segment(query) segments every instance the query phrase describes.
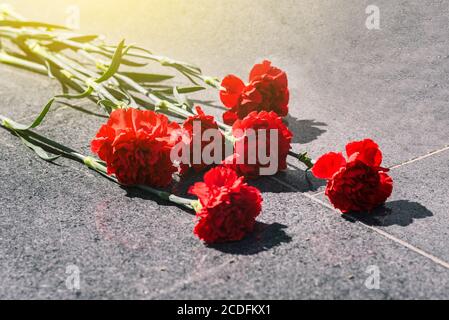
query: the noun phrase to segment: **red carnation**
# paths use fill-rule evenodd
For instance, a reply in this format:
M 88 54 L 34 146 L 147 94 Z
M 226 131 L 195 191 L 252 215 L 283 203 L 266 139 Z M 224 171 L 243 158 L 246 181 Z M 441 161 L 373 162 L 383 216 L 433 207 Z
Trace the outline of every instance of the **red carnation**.
M 188 192 L 198 197 L 200 204 L 196 214 L 198 221 L 194 229 L 194 234 L 207 243 L 211 243 L 242 240 L 241 239 L 247 234 L 253 230 L 256 217 L 261 213 L 261 205 L 262 199 L 260 191 L 256 188 L 246 184 L 243 177 L 238 177 L 235 171 L 225 167 L 216 167 L 207 172 L 204 177 L 204 182 L 195 183 Z
M 392 192 L 393 184 L 391 177 L 387 174 L 388 170 L 380 166 L 382 161 L 382 154 L 377 144 L 373 141 L 369 139 L 349 143 L 346 147 L 346 152 L 349 159 L 347 162 L 342 153 L 328 153 L 319 158 L 312 169 L 313 174 L 318 178 L 327 179 L 326 194 L 335 208 L 339 209 L 344 213 L 351 211 L 370 211 L 385 202 Z
M 224 89 L 220 91 L 220 98 L 224 105 L 231 110 L 224 113 L 223 117 L 225 124 L 232 125 L 237 119 L 242 119 L 250 113 L 254 111 L 273 111 L 284 118 L 288 113 L 289 93 L 287 76 L 285 72 L 277 68 L 272 66 L 270 61 L 265 60 L 260 64 L 256 64 L 250 72 L 249 82 L 246 86 L 240 78 L 233 75 L 229 75 L 224 78 L 221 85 Z
M 204 148 L 212 143 L 219 143 L 220 141 L 202 141 L 203 134 L 206 130 L 213 129 L 223 137 L 215 120 L 213 116 L 206 115 L 201 108 L 197 105 L 196 110 L 197 114 L 193 116 L 188 117 L 183 124 L 184 133 L 186 134 L 184 141 L 189 144 L 190 152 L 190 165 L 185 163 L 181 163 L 181 173 L 185 172 L 189 167 L 193 168 L 196 173 L 204 169 L 208 165 L 203 162 L 203 157 L 200 158 L 201 163 L 195 163 L 193 155 L 195 151 L 199 152 L 199 156 L 201 156 Z M 194 132 L 194 125 L 195 121 L 199 123 L 201 127 L 199 132 Z M 194 150 L 194 141 L 198 141 L 202 144 L 198 146 L 198 150 Z M 221 158 L 224 156 L 220 154 Z M 223 142 L 223 139 L 220 140 Z
M 150 111 L 145 111 L 129 108 L 127 109 L 119 109 L 112 112 L 107 123 L 101 127 L 96 136 L 91 143 L 91 150 L 99 156 L 107 165 L 108 174 L 115 174 L 119 182 L 125 185 L 147 185 L 157 187 L 166 187 L 172 180 L 172 174 L 177 170 L 170 158 L 170 152 L 176 142 L 172 135 L 172 131 L 181 129 L 177 123 L 170 122 L 166 116 Z
M 254 178 L 262 174 L 261 169 L 270 167 L 270 165 L 276 165 L 276 169 L 272 174 L 276 173 L 287 168 L 286 159 L 291 146 L 292 133 L 282 121 L 282 119 L 274 112 L 269 112 L 264 111 L 260 112 L 252 112 L 242 120 L 237 120 L 234 124 L 232 130 L 234 138 L 237 140 L 234 149 L 234 154 L 226 159 L 224 164 L 233 169 L 239 174 L 247 177 Z M 259 148 L 265 145 L 265 153 L 262 149 L 260 153 L 267 156 L 271 162 L 262 164 L 259 155 Z M 278 136 L 277 141 L 270 141 L 270 130 L 276 130 Z M 277 145 L 277 154 L 271 154 L 270 147 L 273 143 Z M 250 143 L 251 135 L 255 133 L 255 143 Z M 264 135 L 260 135 L 263 131 Z

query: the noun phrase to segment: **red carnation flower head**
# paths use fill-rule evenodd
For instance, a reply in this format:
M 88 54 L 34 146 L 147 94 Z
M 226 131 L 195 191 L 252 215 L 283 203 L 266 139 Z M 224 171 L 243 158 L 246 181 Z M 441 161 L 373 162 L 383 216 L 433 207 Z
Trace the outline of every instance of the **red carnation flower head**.
M 205 147 L 211 144 L 221 143 L 221 146 L 216 145 L 214 146 L 210 146 L 212 151 L 221 150 L 221 154 L 216 156 L 220 158 L 220 162 L 223 158 L 223 150 L 224 148 L 223 143 L 224 141 L 223 136 L 213 116 L 206 115 L 198 105 L 196 108 L 196 115 L 188 117 L 183 124 L 183 127 L 185 136 L 183 140 L 185 143 L 189 145 L 190 153 L 190 163 L 183 163 L 180 165 L 181 173 L 185 172 L 191 167 L 197 173 L 212 163 L 205 163 L 202 154 Z M 214 132 L 221 136 L 219 140 L 209 137 L 211 141 L 202 141 L 203 135 L 208 130 L 214 130 Z M 215 158 L 214 151 L 210 156 Z
M 101 160 L 106 162 L 108 174 L 114 174 L 120 183 L 127 185 L 147 185 L 157 187 L 166 187 L 172 180 L 172 174 L 177 170 L 170 159 L 170 152 L 177 141 L 172 133 L 180 128 L 177 123 L 170 122 L 166 116 L 150 111 L 145 111 L 129 108 L 114 110 L 110 115 L 108 122 L 102 126 L 91 143 L 91 150 L 99 156 Z
M 214 243 L 240 240 L 247 234 L 253 230 L 257 216 L 260 215 L 262 199 L 260 191 L 256 188 L 246 184 L 243 177 L 239 177 L 232 169 L 220 166 L 212 169 L 205 174 L 203 182 L 196 183 L 190 188 L 189 193 L 196 195 L 199 200 L 200 206 L 198 206 L 196 214 L 198 221 L 194 229 L 194 234 L 207 243 Z
M 327 179 L 326 194 L 330 200 L 334 207 L 345 213 L 352 211 L 370 211 L 385 202 L 391 194 L 393 189 L 393 181 L 387 173 L 388 169 L 380 167 L 382 160 L 382 154 L 377 144 L 372 139 L 364 139 L 366 140 L 351 142 L 346 147 L 346 152 L 349 160 L 346 160 L 342 153 L 328 153 L 319 158 L 312 169 L 313 174 L 318 178 Z
M 228 166 L 234 170 L 240 175 L 250 178 L 255 178 L 261 175 L 272 175 L 287 168 L 286 160 L 291 146 L 292 133 L 283 122 L 281 118 L 274 112 L 263 112 L 252 112 L 242 120 L 237 120 L 232 127 L 232 132 L 235 140 L 234 153 L 224 161 L 224 165 Z
M 287 76 L 285 72 L 271 65 L 271 61 L 265 60 L 260 64 L 256 64 L 250 72 L 249 83 L 245 84 L 241 79 L 233 75 L 229 75 L 224 78 L 221 84 L 223 89 L 220 92 L 220 98 L 224 105 L 231 110 L 224 113 L 223 117 L 225 124 L 232 125 L 237 119 L 242 119 L 250 113 L 254 111 L 272 111 L 283 117 L 288 114 L 289 93 Z

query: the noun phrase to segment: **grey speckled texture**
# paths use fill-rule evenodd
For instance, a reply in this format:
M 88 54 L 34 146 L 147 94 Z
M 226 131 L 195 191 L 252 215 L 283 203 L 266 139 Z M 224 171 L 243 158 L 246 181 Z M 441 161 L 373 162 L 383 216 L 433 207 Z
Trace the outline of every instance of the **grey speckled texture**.
M 443 261 L 449 261 L 448 240 L 448 150 L 394 169 L 391 173 L 396 182 L 394 195 L 386 207 L 391 209 L 362 220 L 396 237 L 399 241 L 388 239 L 361 224 L 348 221 L 319 203 L 323 195 L 309 196 L 322 190 L 324 183 L 315 179 L 309 185 L 300 166 L 292 160 L 288 171 L 270 179 L 262 179 L 252 182 L 263 191 L 264 209 L 255 233 L 240 243 L 209 247 L 202 244 L 192 235 L 193 215 L 134 190 L 126 190 L 94 174 L 77 163 L 59 159 L 59 166 L 40 161 L 5 130 L 0 130 L 0 298 L 136 298 L 140 299 L 183 298 L 316 298 L 335 299 L 449 298 L 449 271 Z M 30 19 L 62 23 L 67 5 L 80 4 L 82 32 L 102 33 L 115 42 L 122 37 L 164 54 L 200 65 L 206 74 L 221 76 L 232 72 L 245 78 L 252 63 L 268 58 L 288 72 L 291 91 L 289 124 L 295 134 L 294 150 L 308 150 L 314 157 L 331 150 L 341 150 L 348 140 L 371 137 L 379 142 L 385 155 L 385 166 L 393 166 L 449 145 L 448 83 L 449 7 L 445 1 L 375 1 L 381 12 L 381 31 L 370 31 L 365 28 L 365 8 L 371 1 L 345 0 L 334 1 L 294 0 L 272 1 L 204 1 L 131 0 L 111 6 L 109 1 L 63 0 L 57 2 L 45 0 L 8 1 Z M 52 80 L 0 64 L 0 113 L 27 122 L 59 88 Z M 55 108 L 38 131 L 89 154 L 89 142 L 103 119 L 82 114 L 66 108 Z M 74 293 L 65 288 L 66 266 L 76 264 L 81 272 L 81 291 Z M 380 290 L 368 290 L 364 285 L 369 265 L 377 265 L 381 273 Z M 439 264 L 399 242 L 409 243 L 442 260 Z M 217 106 L 217 94 L 211 91 L 196 96 L 198 100 L 211 100 Z M 86 103 L 82 107 L 101 113 L 94 104 Z M 206 111 L 217 115 L 223 110 L 209 106 Z
M 447 245 L 449 238 L 448 184 L 444 182 L 449 175 L 449 149 L 423 160 L 393 169 L 390 173 L 395 183 L 395 188 L 392 196 L 384 207 L 377 209 L 373 215 L 359 214 L 353 215 L 368 224 L 382 229 L 420 248 L 433 253 L 447 261 L 449 257 L 449 249 Z M 324 194 L 319 196 L 324 201 Z
M 361 226 L 341 219 L 336 213 L 312 203 L 302 201 L 287 194 L 281 194 L 274 198 L 269 197 L 264 210 L 276 212 L 276 220 L 284 221 L 283 211 L 293 212 L 300 223 L 294 223 L 295 217 L 289 214 L 284 215 L 288 222 L 282 222 L 292 226 L 285 230 L 292 240 L 288 244 L 253 256 L 248 256 L 242 261 L 213 274 L 205 276 L 200 279 L 184 284 L 182 288 L 172 288 L 162 293 L 162 298 L 199 298 L 217 297 L 223 299 L 230 297 L 258 299 L 268 298 L 273 299 L 369 299 L 446 298 L 449 287 L 449 271 L 422 258 L 402 247 L 393 244 L 383 238 L 373 234 Z M 373 265 L 378 267 L 381 275 L 380 290 L 370 290 L 364 285 L 368 276 L 367 269 Z
M 245 298 L 434 298 L 447 297 L 449 286 L 449 271 L 408 250 L 372 233 L 359 225 L 343 220 L 335 213 L 300 195 L 294 197 L 285 189 L 276 187 L 277 193 L 264 192 L 264 211 L 254 234 L 240 243 L 207 247 L 195 239 L 192 233 L 193 217 L 188 213 L 155 200 L 138 192 L 126 191 L 76 165 L 61 168 L 41 162 L 22 150 L 2 144 L 2 148 L 9 154 L 1 160 L 8 162 L 15 158 L 14 166 L 2 172 L 1 180 L 8 178 L 8 183 L 2 191 L 2 240 L 10 244 L 1 248 L 1 295 L 5 298 Z M 81 272 L 81 291 L 74 295 L 65 288 L 65 267 L 71 264 L 77 265 Z M 363 285 L 368 275 L 364 272 L 371 265 L 377 265 L 381 271 L 381 290 L 369 290 Z M 267 189 L 268 180 L 255 182 L 262 189 Z

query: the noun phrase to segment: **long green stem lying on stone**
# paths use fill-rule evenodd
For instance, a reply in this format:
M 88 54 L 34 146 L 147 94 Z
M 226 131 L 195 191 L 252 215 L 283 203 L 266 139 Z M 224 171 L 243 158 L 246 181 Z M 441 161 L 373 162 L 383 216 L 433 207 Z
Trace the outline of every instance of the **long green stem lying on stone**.
M 117 179 L 114 176 L 108 175 L 106 166 L 101 161 L 89 156 L 86 156 L 72 149 L 34 132 L 29 129 L 34 127 L 36 122 L 29 126 L 26 126 L 18 123 L 4 116 L 0 115 L 0 125 L 9 130 L 19 137 L 25 145 L 34 151 L 38 155 L 45 160 L 52 161 L 61 156 L 77 161 L 115 182 L 119 183 Z M 175 203 L 188 209 L 193 209 L 196 204 L 195 200 L 188 199 L 180 197 L 165 191 L 156 189 L 148 186 L 139 185 L 135 187 L 152 194 L 162 199 Z M 47 154 L 50 149 L 53 155 Z
M 125 46 L 124 40 L 117 46 L 106 45 L 97 35 L 80 35 L 62 26 L 28 21 L 11 10 L 0 7 L 0 40 L 6 40 L 8 47 L 3 42 L 0 51 L 0 62 L 47 75 L 58 80 L 64 88 L 64 93 L 55 97 L 63 99 L 89 99 L 102 106 L 109 113 L 116 108 L 129 107 L 149 109 L 184 119 L 195 114 L 191 104 L 182 94 L 205 89 L 199 82 L 217 89 L 221 88 L 220 81 L 216 78 L 204 76 L 198 67 L 155 54 L 148 50 L 133 45 Z M 147 65 L 150 60 L 163 66 L 174 69 L 189 79 L 193 86 L 175 86 L 164 83 L 174 77 L 170 75 L 123 71 L 118 70 L 121 65 L 139 68 Z M 314 165 L 306 153 L 299 154 L 292 152 L 288 154 L 303 163 L 310 169 Z M 232 136 L 231 127 L 217 120 L 218 125 L 227 138 Z M 71 95 L 70 88 L 77 93 Z
M 1 62 L 10 64 L 42 73 L 44 66 L 49 76 L 55 77 L 55 69 L 64 76 L 56 78 L 65 85 L 69 79 L 81 86 L 82 92 L 87 92 L 89 87 L 93 87 L 93 93 L 97 95 L 97 101 L 107 105 L 108 111 L 122 105 L 139 106 L 133 101 L 134 96 L 124 91 L 118 81 L 109 80 L 115 75 L 119 74 L 118 68 L 121 64 L 136 67 L 148 64 L 129 60 L 129 56 L 148 60 L 155 61 L 166 67 L 174 68 L 194 82 L 196 86 L 182 87 L 177 91 L 184 92 L 192 92 L 204 89 L 193 80 L 205 78 L 197 67 L 165 57 L 153 55 L 150 51 L 133 46 L 123 47 L 123 42 L 117 46 L 108 46 L 101 41 L 98 36 L 84 36 L 67 31 L 64 27 L 26 21 L 16 13 L 3 9 L 4 20 L 0 20 L 0 39 L 5 40 L 23 52 L 20 57 L 16 57 L 11 48 L 3 45 Z M 172 75 L 124 72 L 119 75 L 128 83 L 133 83 L 133 88 L 139 87 L 138 93 L 144 94 L 146 101 L 149 106 L 161 105 L 164 109 L 179 116 L 185 117 L 187 113 L 177 110 L 181 107 L 173 105 L 173 86 L 161 84 L 164 80 L 173 79 Z M 95 57 L 98 61 L 94 64 L 94 68 L 90 68 L 85 64 L 79 63 L 75 60 L 88 56 Z M 93 83 L 91 77 L 109 69 L 110 74 L 103 79 L 100 75 Z M 112 60 L 101 63 L 98 56 L 102 56 Z M 68 53 L 75 55 L 76 59 L 68 59 Z M 30 61 L 34 63 L 31 68 L 27 65 Z M 36 67 L 39 63 L 42 67 Z M 122 97 L 117 99 L 117 95 Z

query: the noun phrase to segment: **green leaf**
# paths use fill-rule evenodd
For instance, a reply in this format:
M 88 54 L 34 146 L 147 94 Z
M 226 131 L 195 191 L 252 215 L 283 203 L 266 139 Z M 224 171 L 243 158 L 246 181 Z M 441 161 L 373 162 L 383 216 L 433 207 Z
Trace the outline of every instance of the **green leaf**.
M 196 66 L 186 63 L 180 63 L 184 69 L 186 69 L 190 71 L 190 73 L 192 73 L 201 74 L 202 72 L 200 68 Z
M 121 64 L 124 65 L 135 67 L 143 67 L 148 65 L 148 62 L 136 62 L 122 57 Z M 103 46 L 104 47 L 99 47 L 104 51 L 98 53 L 109 58 L 111 57 L 111 52 L 110 52 Z M 124 52 L 127 53 L 128 51 L 128 50 Z
M 44 23 L 38 22 L 26 21 L 6 20 L 1 20 L 0 22 L 0 26 L 4 26 L 16 28 L 26 27 L 39 28 L 56 29 L 69 30 L 67 27 L 58 25 Z
M 121 100 L 130 100 L 129 97 L 128 92 L 127 94 L 126 90 L 123 90 L 119 87 L 113 88 L 115 87 L 109 87 L 108 90 L 116 99 Z
M 60 157 L 60 155 L 53 156 L 48 154 L 43 148 L 39 146 L 34 144 L 25 138 L 27 136 L 23 134 L 23 133 L 19 131 L 15 131 L 19 138 L 20 138 L 24 145 L 31 149 L 42 159 L 46 161 L 52 162 L 53 161 Z
M 65 42 L 63 41 L 68 40 L 80 43 L 86 43 L 90 42 L 94 40 L 99 37 L 96 35 L 87 35 L 85 36 L 76 36 L 67 38 L 62 40 L 57 38 L 51 39 L 49 40 L 53 40 L 48 44 L 46 44 L 46 46 L 48 50 L 57 52 L 61 51 L 65 49 L 72 49 L 76 51 L 79 48 L 75 46 Z
M 43 60 L 43 61 L 47 69 L 47 73 L 49 78 L 54 79 L 55 79 L 55 77 L 52 72 L 51 67 L 51 66 L 48 60 L 44 59 Z
M 25 125 L 14 123 L 10 124 L 12 125 L 12 129 L 22 131 L 31 129 L 36 127 L 39 126 L 45 117 L 56 98 L 52 98 L 45 106 L 37 118 L 36 118 L 32 124 L 27 126 Z
M 151 51 L 141 47 L 135 45 L 131 45 L 130 48 L 131 49 L 138 50 L 136 51 L 141 51 L 148 54 L 153 55 L 153 53 Z
M 127 59 L 122 59 L 121 64 L 133 67 L 143 67 L 148 65 L 148 63 L 146 62 L 137 62 Z
M 199 74 L 201 73 L 201 69 L 195 66 L 188 63 L 183 62 L 174 60 L 167 57 L 155 56 L 150 55 L 146 57 L 149 59 L 154 59 L 158 61 L 162 66 L 172 67 L 176 69 L 181 72 L 184 72 L 181 70 L 184 70 L 192 74 Z
M 118 70 L 121 63 L 122 58 L 124 54 L 124 45 L 125 41 L 123 40 L 122 40 L 117 47 L 117 48 L 113 56 L 110 64 L 108 68 L 101 77 L 95 80 L 95 82 L 100 83 L 105 81 L 112 77 Z
M 153 110 L 154 112 L 155 106 L 155 105 L 148 102 L 149 101 L 144 100 L 137 96 L 133 95 L 132 96 L 133 98 L 138 105 L 143 108 L 149 110 Z
M 191 93 L 199 91 L 206 89 L 205 88 L 201 86 L 191 86 L 187 87 L 177 87 L 176 90 L 178 94 L 184 94 Z M 171 94 L 175 96 L 175 93 L 173 88 L 168 88 L 170 89 L 158 90 L 158 92 L 167 94 Z
M 173 87 L 173 95 L 177 102 L 182 105 L 186 104 L 188 105 L 186 98 L 184 95 L 180 94 L 177 88 L 178 87 Z
M 198 86 L 199 86 L 198 82 L 195 80 L 194 79 L 192 73 L 185 71 L 187 69 L 181 68 L 183 69 L 179 69 L 177 68 L 178 71 L 186 77 L 189 81 Z
M 94 90 L 90 85 L 85 91 L 79 94 L 72 95 L 70 94 L 63 94 L 55 96 L 55 97 L 59 98 L 72 99 L 82 99 L 90 96 Z
M 161 82 L 170 79 L 174 78 L 175 77 L 171 75 L 155 74 L 144 73 L 132 72 L 121 72 L 121 74 L 137 82 L 141 83 L 145 83 L 152 82 L 150 83 Z
M 174 87 L 173 90 L 173 95 L 176 100 L 181 106 L 189 111 L 191 111 L 191 110 L 193 107 L 192 103 L 188 100 L 186 96 L 180 93 L 177 87 Z
M 106 99 L 103 99 L 98 101 L 98 104 L 104 107 L 108 113 L 111 113 L 113 109 L 114 110 L 118 108 L 118 106 L 111 101 Z
M 85 43 L 93 41 L 97 39 L 98 37 L 98 35 L 79 35 L 81 36 L 76 36 L 68 38 L 68 40 L 75 41 L 81 43 Z

